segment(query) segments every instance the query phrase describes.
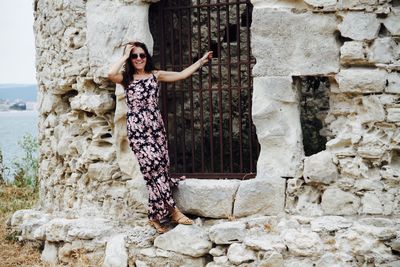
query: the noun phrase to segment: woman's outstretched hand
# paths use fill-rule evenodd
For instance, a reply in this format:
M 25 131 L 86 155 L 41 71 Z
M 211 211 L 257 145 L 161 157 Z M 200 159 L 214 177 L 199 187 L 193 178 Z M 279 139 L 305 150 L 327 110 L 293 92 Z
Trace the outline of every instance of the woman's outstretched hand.
M 207 51 L 209 52 L 206 52 L 200 60 L 201 60 L 201 65 L 203 65 L 209 62 L 209 60 L 213 59 L 212 58 L 212 53 L 214 52 L 210 51 Z

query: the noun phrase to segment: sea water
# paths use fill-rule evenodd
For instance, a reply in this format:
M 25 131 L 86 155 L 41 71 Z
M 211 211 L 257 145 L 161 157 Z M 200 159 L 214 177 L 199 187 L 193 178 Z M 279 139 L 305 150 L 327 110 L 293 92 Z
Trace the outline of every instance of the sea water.
M 24 135 L 29 134 L 35 138 L 37 138 L 38 132 L 37 126 L 38 122 L 38 118 L 39 114 L 36 110 L 27 110 L 23 111 L 0 111 L 0 146 L 3 157 L 3 162 L 4 166 L 11 169 L 5 173 L 7 180 L 12 180 L 12 160 L 23 157 L 23 150 L 18 143 L 22 141 Z

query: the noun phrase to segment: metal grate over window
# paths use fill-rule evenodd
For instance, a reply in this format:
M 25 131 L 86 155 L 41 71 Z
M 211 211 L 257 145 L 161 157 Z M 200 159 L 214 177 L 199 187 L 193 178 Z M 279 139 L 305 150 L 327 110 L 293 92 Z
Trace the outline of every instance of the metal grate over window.
M 153 59 L 156 66 L 163 70 L 180 71 L 195 62 L 207 51 L 213 50 L 213 61 L 186 80 L 170 84 L 162 84 L 161 93 L 161 104 L 164 121 L 167 129 L 171 170 L 171 176 L 183 176 L 198 178 L 235 178 L 246 179 L 255 177 L 256 164 L 259 151 L 259 147 L 251 117 L 252 81 L 251 73 L 255 60 L 251 53 L 250 36 L 251 15 L 253 7 L 250 1 L 208 0 L 164 0 L 150 6 L 150 26 L 154 40 L 154 52 Z

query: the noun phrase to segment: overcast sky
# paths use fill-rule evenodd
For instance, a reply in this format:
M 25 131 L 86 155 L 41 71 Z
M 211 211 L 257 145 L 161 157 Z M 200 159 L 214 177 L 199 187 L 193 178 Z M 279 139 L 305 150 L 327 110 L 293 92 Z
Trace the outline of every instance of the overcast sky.
M 35 54 L 33 28 L 33 8 L 32 6 L 33 0 L 0 0 L 0 78 L 0 84 L 9 83 L 36 84 L 35 71 Z

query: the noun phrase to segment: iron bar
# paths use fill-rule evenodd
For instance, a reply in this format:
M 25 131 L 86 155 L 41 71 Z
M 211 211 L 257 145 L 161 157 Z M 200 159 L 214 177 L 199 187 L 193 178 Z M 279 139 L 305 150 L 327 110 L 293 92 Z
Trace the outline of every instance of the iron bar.
M 239 123 L 239 148 L 240 168 L 240 172 L 244 171 L 243 170 L 243 150 L 242 129 L 242 121 L 241 100 L 241 90 L 238 90 L 238 103 L 239 111 L 238 109 Z M 240 61 L 240 7 L 238 3 L 236 6 L 236 23 L 237 45 L 237 53 L 238 61 Z M 238 85 L 240 88 L 241 84 L 241 66 L 242 65 L 238 64 L 238 74 Z
M 178 145 L 177 140 L 177 122 L 176 93 L 176 84 L 172 82 L 173 100 L 173 124 L 174 144 L 173 148 L 174 152 L 174 159 L 173 157 L 174 163 L 174 167 L 176 171 L 178 167 L 178 153 L 177 149 Z M 171 60 L 172 64 L 175 64 L 175 56 L 174 58 L 175 52 L 175 31 L 173 30 L 171 32 L 171 52 L 170 50 L 171 56 Z M 171 19 L 171 27 L 173 28 L 174 26 L 174 16 L 173 11 L 172 9 L 170 13 Z
M 192 141 L 191 145 L 191 149 L 192 173 L 196 172 L 195 171 L 195 143 L 194 122 L 194 113 L 193 92 L 193 76 L 190 76 L 189 85 L 190 99 L 191 127 L 191 141 Z M 193 64 L 192 53 L 192 31 L 193 29 L 191 17 L 191 10 L 193 9 L 188 9 L 189 27 L 188 35 L 189 51 L 189 65 Z
M 185 100 L 185 91 L 183 87 L 183 81 L 180 81 L 179 83 L 181 90 L 181 119 L 182 125 L 180 130 L 182 131 L 182 143 L 181 141 L 182 147 L 182 162 L 183 172 L 186 172 L 186 146 L 185 137 L 186 133 L 185 126 L 186 128 L 185 117 L 185 112 L 184 108 Z M 180 40 L 184 39 L 182 37 L 182 25 L 183 27 L 182 18 L 182 10 L 178 8 L 179 29 L 179 40 Z M 179 70 L 182 70 L 182 58 L 183 54 L 182 46 L 182 42 L 180 41 L 179 44 L 179 63 L 180 67 Z
M 232 98 L 231 71 L 231 60 L 230 33 L 230 18 L 229 5 L 227 5 L 226 8 L 226 36 L 227 40 L 228 60 L 228 77 L 229 99 L 229 145 L 230 151 L 229 155 L 230 159 L 230 172 L 232 173 L 234 172 L 233 165 L 233 140 L 232 133 L 233 129 L 232 112 Z M 228 4 L 229 0 L 227 0 Z
M 223 119 L 222 100 L 221 79 L 218 79 L 218 100 L 219 122 L 219 132 L 220 154 L 220 172 L 224 173 L 224 155 L 223 134 Z M 220 28 L 220 8 L 218 5 L 217 9 L 217 27 L 218 53 L 218 77 L 222 77 L 221 72 L 221 63 L 220 65 L 221 57 Z M 217 0 L 217 4 L 219 4 L 219 0 Z
M 202 121 L 203 122 L 204 121 L 203 114 L 203 103 L 202 90 L 199 91 L 200 118 L 201 142 L 200 140 L 201 146 L 201 172 L 204 172 L 204 129 Z M 198 56 L 200 59 L 201 55 L 201 36 L 200 17 L 201 9 L 200 7 L 197 8 L 198 12 L 197 16 L 198 20 L 197 22 L 198 30 Z M 200 68 L 199 79 L 199 87 L 201 87 L 202 83 L 202 71 Z M 199 7 L 200 0 L 197 0 L 197 3 Z
M 210 127 L 210 135 L 209 133 L 210 141 L 210 159 L 211 171 L 214 172 L 214 150 L 213 133 L 214 129 L 213 124 L 213 109 L 212 96 L 212 92 L 213 91 L 209 90 L 209 117 L 210 123 L 209 121 Z M 210 49 L 211 45 L 211 17 L 210 6 L 207 6 L 207 13 L 208 43 L 208 49 Z M 209 89 L 212 85 L 212 67 L 209 63 L 208 66 L 208 83 Z M 210 0 L 208 0 L 208 4 L 210 4 Z
M 251 57 L 250 36 L 250 28 L 249 21 L 250 3 L 249 1 L 246 5 L 246 23 L 247 53 L 247 58 L 248 62 L 247 66 L 248 84 L 248 93 L 249 113 L 248 111 L 249 136 L 248 141 L 249 139 L 249 158 L 250 156 L 249 165 L 249 171 L 253 171 L 253 154 L 252 150 L 253 146 L 253 126 L 251 114 L 252 104 L 252 92 L 251 87 L 252 89 L 251 68 Z

